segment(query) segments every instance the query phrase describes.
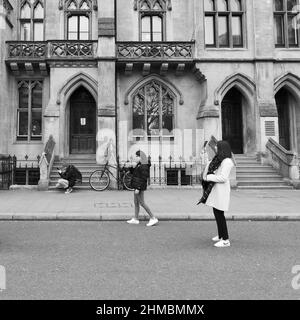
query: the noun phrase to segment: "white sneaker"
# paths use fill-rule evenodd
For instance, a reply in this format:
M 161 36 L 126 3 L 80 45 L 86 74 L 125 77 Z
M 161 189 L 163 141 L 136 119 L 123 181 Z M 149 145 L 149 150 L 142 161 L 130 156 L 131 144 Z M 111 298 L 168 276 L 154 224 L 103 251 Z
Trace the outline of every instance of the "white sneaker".
M 127 220 L 127 223 L 132 224 L 139 224 L 139 220 L 135 218 L 131 218 L 133 219 Z
M 218 237 L 220 236 L 216 236 L 212 238 L 212 241 L 217 242 L 218 242 L 223 239 Z
M 68 188 L 65 192 L 65 194 L 68 194 L 72 192 L 74 190 L 72 188 Z
M 149 222 L 145 225 L 148 226 L 152 226 L 158 223 L 158 219 L 156 218 L 150 218 Z
M 230 241 L 228 240 L 221 240 L 213 245 L 216 247 L 230 247 Z

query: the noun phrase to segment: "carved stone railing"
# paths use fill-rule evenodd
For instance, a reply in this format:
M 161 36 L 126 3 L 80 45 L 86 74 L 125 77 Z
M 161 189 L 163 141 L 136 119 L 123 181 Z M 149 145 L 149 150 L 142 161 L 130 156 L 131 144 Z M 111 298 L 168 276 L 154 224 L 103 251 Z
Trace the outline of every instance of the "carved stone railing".
M 117 56 L 118 60 L 181 60 L 192 60 L 194 57 L 194 42 L 117 42 Z
M 39 163 L 40 171 L 40 179 L 38 185 L 38 189 L 41 190 L 46 190 L 48 189 L 50 174 L 54 160 L 54 154 L 55 142 L 52 135 L 50 135 L 48 140 L 46 144 Z
M 39 42 L 33 41 L 35 42 L 25 41 L 21 42 L 17 41 L 8 41 L 7 44 L 8 55 L 7 56 L 10 60 L 11 58 L 26 59 L 45 59 L 47 54 L 47 43 L 45 42 Z
M 67 41 L 62 40 L 58 41 L 51 41 L 49 42 L 50 50 L 49 58 L 93 58 L 95 55 L 96 50 L 95 47 L 97 42 L 93 41 Z
M 290 180 L 292 184 L 293 184 L 295 188 L 300 188 L 299 173 L 299 162 L 297 153 L 287 150 L 275 141 L 274 139 L 270 138 L 266 145 L 265 163 L 266 162 L 271 165 L 284 177 Z
M 39 42 L 35 41 L 7 41 L 7 58 L 10 60 L 35 60 L 58 59 L 87 59 L 96 57 L 96 51 L 97 41 L 76 41 L 60 40 L 54 41 L 50 40 L 50 41 Z

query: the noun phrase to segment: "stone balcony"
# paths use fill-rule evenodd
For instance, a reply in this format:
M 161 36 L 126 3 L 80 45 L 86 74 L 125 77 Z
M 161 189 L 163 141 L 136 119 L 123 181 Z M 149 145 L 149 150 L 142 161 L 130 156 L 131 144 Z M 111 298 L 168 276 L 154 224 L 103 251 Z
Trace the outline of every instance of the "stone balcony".
M 10 67 L 13 73 L 17 75 L 20 74 L 20 71 L 24 70 L 29 74 L 33 74 L 38 69 L 43 75 L 47 75 L 47 66 L 54 64 L 57 66 L 63 66 L 72 64 L 81 65 L 87 66 L 87 64 L 96 65 L 97 51 L 97 41 L 87 41 L 53 40 L 40 42 L 36 41 L 6 41 L 7 49 L 7 53 L 6 62 Z
M 194 59 L 194 48 L 195 50 L 194 42 L 117 42 L 116 49 L 117 49 L 116 56 L 119 67 L 124 69 L 125 74 L 130 74 L 133 70 L 134 66 L 142 68 L 143 75 L 147 75 L 153 67 L 158 68 L 160 73 L 163 75 L 168 71 L 169 67 L 174 67 L 175 65 L 177 75 L 183 72 L 187 64 L 192 66 Z
M 41 41 L 6 41 L 7 50 L 6 63 L 15 75 L 25 72 L 30 75 L 39 72 L 43 75 L 47 75 L 49 66 L 62 67 L 97 67 L 97 61 L 99 57 L 97 55 L 97 41 L 55 40 Z M 144 75 L 150 73 L 151 69 L 159 72 L 163 75 L 167 73 L 169 69 L 175 68 L 177 76 L 181 74 L 189 67 L 194 65 L 195 51 L 194 42 L 116 42 L 116 61 L 119 69 L 124 70 L 126 74 L 130 74 L 133 70 L 134 65 L 141 69 Z

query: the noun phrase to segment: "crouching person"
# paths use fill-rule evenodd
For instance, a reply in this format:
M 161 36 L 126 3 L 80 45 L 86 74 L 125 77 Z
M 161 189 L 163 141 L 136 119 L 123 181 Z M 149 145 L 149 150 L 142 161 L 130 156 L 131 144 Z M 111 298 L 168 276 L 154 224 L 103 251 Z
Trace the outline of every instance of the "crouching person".
M 65 189 L 65 194 L 71 193 L 76 182 L 76 181 L 81 179 L 81 174 L 78 169 L 74 166 L 72 165 L 68 165 L 64 163 L 62 169 L 58 169 L 58 172 L 61 178 L 57 181 L 56 188 L 61 188 Z

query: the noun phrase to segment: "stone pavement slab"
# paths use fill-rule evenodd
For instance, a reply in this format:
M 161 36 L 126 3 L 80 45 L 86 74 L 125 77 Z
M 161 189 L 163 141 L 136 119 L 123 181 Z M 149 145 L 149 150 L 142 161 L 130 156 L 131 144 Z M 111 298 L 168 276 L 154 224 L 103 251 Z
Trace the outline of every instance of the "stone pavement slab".
M 42 192 L 35 190 L 20 190 L 0 191 L 0 220 L 98 220 L 123 220 L 133 215 L 134 209 L 132 192 L 111 190 L 100 192 L 89 190 L 76 189 L 70 195 L 58 190 Z M 232 190 L 230 211 L 225 214 L 229 220 L 300 220 L 300 190 Z M 150 189 L 145 194 L 145 199 L 155 215 L 162 220 L 209 220 L 213 219 L 212 209 L 204 205 L 195 205 L 201 196 L 201 189 L 191 189 L 165 188 L 163 189 Z M 141 208 L 141 219 L 149 219 Z

